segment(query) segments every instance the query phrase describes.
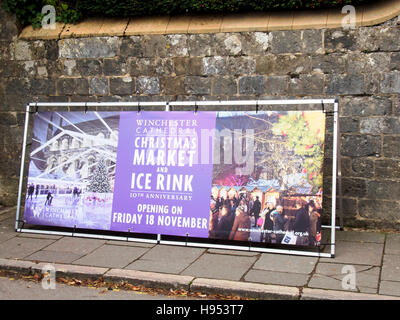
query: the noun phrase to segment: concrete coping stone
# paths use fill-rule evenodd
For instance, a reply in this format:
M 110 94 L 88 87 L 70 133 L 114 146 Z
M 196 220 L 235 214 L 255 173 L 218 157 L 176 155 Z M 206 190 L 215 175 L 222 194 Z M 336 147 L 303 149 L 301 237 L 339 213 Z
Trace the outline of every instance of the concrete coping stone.
M 18 38 L 25 40 L 52 39 L 111 36 L 126 36 L 150 34 L 173 34 L 177 33 L 184 34 L 230 32 L 246 32 L 286 30 L 337 28 L 342 27 L 342 21 L 345 16 L 339 9 L 275 12 L 258 12 L 254 13 L 199 16 L 153 16 L 127 19 L 105 18 L 90 18 L 78 24 L 70 24 L 56 23 L 56 29 L 34 29 L 30 26 L 25 27 Z M 383 2 L 356 7 L 356 15 L 355 22 L 356 26 L 370 26 L 382 23 L 400 14 L 400 0 L 388 0 Z

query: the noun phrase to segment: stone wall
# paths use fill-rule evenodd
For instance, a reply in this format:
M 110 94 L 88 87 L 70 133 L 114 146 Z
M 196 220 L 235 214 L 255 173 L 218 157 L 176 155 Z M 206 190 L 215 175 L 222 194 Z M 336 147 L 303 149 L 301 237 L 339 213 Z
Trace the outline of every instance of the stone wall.
M 379 26 L 358 28 L 354 30 L 335 29 L 261 32 L 196 34 L 147 35 L 126 37 L 107 37 L 33 41 L 19 41 L 15 18 L 1 11 L 0 58 L 0 141 L 2 150 L 0 158 L 0 204 L 14 205 L 16 200 L 25 106 L 27 102 L 40 101 L 149 101 L 293 98 L 339 98 L 340 104 L 344 205 L 346 226 L 400 229 L 400 27 L 393 20 Z M 330 177 L 326 178 L 325 191 L 330 192 Z M 327 165 L 332 154 L 327 148 Z M 329 133 L 328 142 L 333 139 Z

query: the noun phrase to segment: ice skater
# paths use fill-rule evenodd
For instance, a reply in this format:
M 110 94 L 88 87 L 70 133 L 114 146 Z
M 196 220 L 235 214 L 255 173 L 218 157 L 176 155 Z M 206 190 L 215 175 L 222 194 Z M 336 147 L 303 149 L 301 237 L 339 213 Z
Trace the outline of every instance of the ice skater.
M 46 206 L 48 204 L 50 206 L 52 202 L 53 197 L 50 191 L 47 193 L 47 195 L 45 205 Z

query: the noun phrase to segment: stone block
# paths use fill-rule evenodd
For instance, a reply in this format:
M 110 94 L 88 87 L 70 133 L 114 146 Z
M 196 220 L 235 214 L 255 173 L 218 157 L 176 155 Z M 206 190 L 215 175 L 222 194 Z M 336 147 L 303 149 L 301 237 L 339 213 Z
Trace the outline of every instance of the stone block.
M 383 155 L 388 158 L 400 158 L 400 138 L 399 136 L 395 136 L 385 135 L 383 138 Z
M 63 95 L 71 95 L 75 93 L 75 88 L 76 84 L 75 83 L 75 79 L 71 78 L 67 78 L 65 79 L 61 79 L 57 80 L 57 93 Z
M 392 71 L 394 72 L 382 73 L 381 92 L 384 93 L 400 93 L 400 72 L 396 71 Z
M 216 33 L 215 36 L 215 45 L 214 43 L 216 54 L 222 56 L 240 55 L 242 52 L 242 42 L 241 35 L 238 33 Z
M 360 119 L 360 133 L 371 134 L 396 134 L 400 133 L 400 120 L 396 117 L 397 118 L 391 117 L 373 117 Z
M 167 55 L 167 42 L 165 36 L 161 35 L 145 35 L 143 36 L 142 37 L 142 41 L 143 57 L 166 57 Z
M 340 112 L 342 116 L 348 116 L 352 117 L 355 116 L 359 117 L 380 116 L 390 115 L 392 111 L 392 103 L 391 99 L 387 97 L 376 96 L 372 97 L 364 96 L 362 97 L 344 97 L 340 99 Z
M 302 37 L 302 52 L 309 54 L 320 53 L 318 54 L 324 53 L 323 46 L 323 35 L 322 30 L 318 29 L 306 29 L 308 30 L 303 30 L 301 35 Z
M 312 68 L 313 72 L 317 72 L 321 73 L 330 74 L 334 73 L 341 74 L 345 73 L 347 69 L 347 54 L 337 53 L 333 53 L 329 54 L 320 54 L 311 56 L 312 62 Z
M 213 34 L 190 34 L 192 35 L 188 35 L 187 41 L 188 45 L 189 55 L 192 57 L 198 57 L 211 56 L 215 54 L 215 47 L 214 49 L 215 41 L 215 35 Z
M 325 41 L 324 43 L 325 45 L 325 50 L 330 53 L 331 52 L 339 52 L 357 50 L 358 48 L 356 40 L 357 40 L 357 35 L 355 30 L 334 29 L 329 29 L 325 31 L 324 37 Z
M 160 77 L 160 81 L 161 91 L 164 94 L 171 95 L 175 95 L 184 94 L 185 92 L 185 87 L 184 83 L 185 77 L 183 76 L 177 76 L 175 77 Z
M 226 68 L 226 75 L 251 75 L 255 73 L 256 67 L 256 62 L 254 58 L 253 57 L 239 56 L 230 56 L 232 57 L 227 57 Z
M 219 77 L 214 77 L 212 84 L 212 94 L 217 95 L 235 95 L 237 92 L 237 83 L 235 78 L 229 76 L 225 77 L 217 76 Z
M 352 175 L 359 177 L 366 178 L 370 178 L 374 176 L 374 161 L 368 158 L 353 158 L 352 161 L 351 165 Z
M 56 91 L 56 87 L 55 82 L 51 79 L 32 79 L 30 83 L 31 83 L 31 90 L 32 94 L 37 95 L 55 95 Z
M 211 92 L 211 79 L 206 77 L 192 76 L 187 76 L 184 81 L 185 91 L 186 93 L 191 94 L 210 94 Z
M 120 56 L 127 57 L 142 57 L 143 55 L 143 49 L 142 38 L 139 36 L 131 36 L 129 37 L 123 37 L 121 41 L 120 48 Z
M 343 75 L 333 74 L 331 75 L 327 75 L 326 82 L 326 94 L 334 95 L 353 94 L 364 94 L 364 76 L 359 74 L 355 75 Z
M 350 117 L 341 117 L 340 120 L 340 132 L 347 133 L 355 133 L 359 132 L 359 119 L 354 118 Z
M 204 74 L 212 74 L 210 70 L 206 70 L 205 68 L 203 72 L 203 62 L 202 58 L 198 57 L 177 57 L 172 59 L 173 64 L 173 68 L 175 72 L 176 75 L 191 75 L 198 76 Z
M 350 178 L 342 178 L 342 183 L 343 195 L 346 197 L 357 197 L 364 198 L 367 193 L 367 189 L 366 180 L 362 179 Z
M 358 204 L 360 216 L 364 218 L 375 219 L 379 219 L 388 221 L 392 222 L 400 219 L 400 204 L 396 202 L 392 201 L 379 200 L 373 199 L 375 200 L 365 200 L 361 199 Z
M 118 41 L 118 37 L 92 37 L 90 38 L 79 38 L 63 39 L 58 41 L 59 49 L 59 57 L 62 58 L 74 59 L 79 58 L 107 58 L 116 56 L 118 53 L 119 42 Z
M 239 93 L 242 94 L 251 94 L 260 95 L 265 93 L 266 91 L 266 80 L 264 76 L 245 76 L 239 78 Z
M 135 93 L 135 80 L 130 77 L 126 77 L 118 78 L 120 77 L 116 78 L 110 78 L 110 92 L 111 94 L 122 95 L 131 95 Z
M 295 31 L 272 31 L 270 34 L 271 52 L 276 54 L 285 53 L 298 53 L 303 51 L 303 48 L 301 36 L 301 30 L 297 30 Z
M 204 57 L 202 60 L 202 66 L 203 74 L 206 75 L 224 75 L 228 73 L 227 70 L 227 58 L 225 57 L 219 56 L 216 56 L 212 57 Z
M 76 69 L 79 75 L 84 76 L 82 77 L 91 76 L 98 76 L 102 75 L 102 62 L 98 60 L 92 59 L 80 59 L 76 61 Z
M 368 54 L 357 52 L 348 53 L 348 74 L 354 74 L 373 73 L 379 70 L 379 72 L 388 72 L 390 63 L 390 57 L 389 53 L 384 52 L 372 53 L 366 53 Z
M 398 199 L 400 195 L 400 182 L 389 181 L 387 180 L 382 182 L 380 181 L 368 181 L 368 193 L 367 197 L 370 199 L 384 199 L 389 200 L 394 199 Z M 399 163 L 396 163 L 396 165 L 392 164 L 396 171 L 388 178 L 393 178 L 398 177 L 399 170 Z M 378 175 L 379 169 L 378 169 L 380 164 L 377 164 L 377 171 L 376 176 L 380 178 L 385 178 Z M 387 171 L 391 171 L 389 167 Z M 386 163 L 390 165 L 392 163 Z M 387 160 L 382 160 L 385 161 Z
M 295 77 L 290 79 L 288 89 L 289 94 L 296 95 L 307 95 L 322 94 L 324 89 L 324 76 L 319 74 L 308 75 L 306 74 L 300 74 L 299 77 Z
M 391 53 L 390 54 L 390 59 L 389 70 L 392 71 L 400 71 L 400 52 L 393 52 Z
M 22 40 L 15 42 L 14 51 L 14 56 L 16 60 L 31 60 L 33 59 L 33 55 L 31 51 L 30 45 L 28 41 L 20 41 Z
M 256 73 L 260 74 L 275 75 L 295 75 L 307 73 L 311 73 L 311 58 L 308 56 L 300 54 L 281 54 L 277 55 L 268 54 L 261 56 L 256 58 Z
M 289 76 L 267 76 L 267 94 L 274 95 L 283 95 L 287 94 L 289 81 Z
M 113 59 L 104 59 L 103 62 L 103 69 L 104 75 L 109 76 L 122 75 L 126 75 L 128 72 L 128 67 L 125 58 L 117 57 L 119 58 Z
M 242 51 L 244 55 L 262 55 L 266 53 L 270 45 L 270 34 L 266 32 L 245 32 L 243 33 L 242 34 Z
M 156 77 L 146 77 L 142 76 L 137 78 L 136 79 L 136 89 L 137 93 L 144 94 L 159 94 L 160 92 L 160 88 L 159 79 Z
M 167 35 L 165 36 L 166 42 L 166 52 L 167 56 L 171 57 L 188 56 L 187 35 L 183 34 L 170 34 L 172 35 Z
M 398 179 L 400 176 L 400 161 L 398 160 L 386 159 L 384 160 L 376 160 L 375 163 L 375 176 L 379 179 Z
M 89 93 L 95 95 L 107 95 L 109 90 L 108 84 L 108 80 L 105 78 L 94 78 L 90 79 L 90 84 Z
M 379 136 L 363 135 L 342 135 L 341 151 L 343 156 L 357 157 L 380 156 L 382 152 L 381 149 L 381 139 Z

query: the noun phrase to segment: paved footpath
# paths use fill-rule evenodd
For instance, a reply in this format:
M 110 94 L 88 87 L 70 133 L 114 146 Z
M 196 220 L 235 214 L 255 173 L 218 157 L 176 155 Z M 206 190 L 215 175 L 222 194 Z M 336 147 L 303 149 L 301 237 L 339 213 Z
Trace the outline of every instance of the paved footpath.
M 390 233 L 347 231 L 337 231 L 336 258 L 322 258 L 239 251 L 187 247 L 69 237 L 14 232 L 15 208 L 0 210 L 0 270 L 12 272 L 29 273 L 40 272 L 45 264 L 53 263 L 56 269 L 57 276 L 96 279 L 101 277 L 106 281 L 114 282 L 125 281 L 133 284 L 159 288 L 180 288 L 191 291 L 230 295 L 234 294 L 249 297 L 264 299 L 400 299 L 400 233 Z M 343 268 L 349 265 L 356 270 L 356 289 L 343 289 L 342 280 L 347 274 Z

